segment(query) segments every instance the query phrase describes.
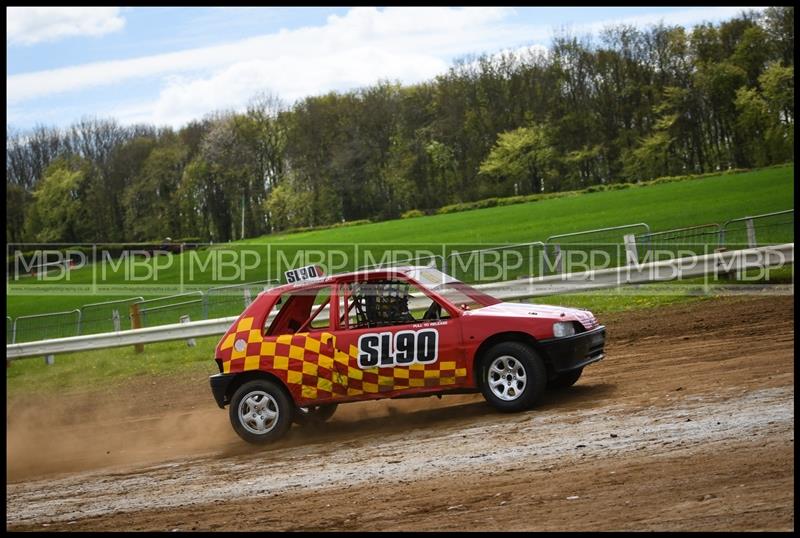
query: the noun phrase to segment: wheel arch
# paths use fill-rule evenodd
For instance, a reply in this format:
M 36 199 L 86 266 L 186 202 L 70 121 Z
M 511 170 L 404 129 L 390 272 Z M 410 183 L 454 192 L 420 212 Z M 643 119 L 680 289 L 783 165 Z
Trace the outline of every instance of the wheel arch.
M 242 385 L 250 381 L 262 379 L 275 382 L 285 393 L 291 402 L 296 403 L 291 393 L 285 383 L 278 377 L 272 373 L 259 370 L 252 370 L 237 374 L 231 381 L 228 386 L 225 393 L 226 403 L 230 404 L 235 393 Z
M 530 334 L 518 331 L 507 331 L 494 334 L 484 340 L 477 349 L 473 358 L 473 379 L 477 387 L 480 386 L 480 381 L 479 376 L 483 360 L 487 351 L 496 344 L 510 341 L 523 343 L 531 347 L 541 358 L 545 365 L 547 372 L 548 378 L 552 376 L 553 372 L 549 358 L 536 339 Z

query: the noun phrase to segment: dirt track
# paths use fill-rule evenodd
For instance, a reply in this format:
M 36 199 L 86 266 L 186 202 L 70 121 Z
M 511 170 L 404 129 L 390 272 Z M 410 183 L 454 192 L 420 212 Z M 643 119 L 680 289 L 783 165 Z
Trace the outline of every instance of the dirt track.
M 538 408 L 522 414 L 498 415 L 476 395 L 342 405 L 330 423 L 315 432 L 295 427 L 287 440 L 270 448 L 252 449 L 233 435 L 225 413 L 214 406 L 205 379 L 140 381 L 118 396 L 86 396 L 32 406 L 30 401 L 7 402 L 7 528 L 46 530 L 435 530 L 790 530 L 794 528 L 794 361 L 793 296 L 761 298 L 728 298 L 603 317 L 609 336 L 606 359 L 588 368 L 575 388 L 548 396 Z M 32 434 L 30 425 L 40 423 L 43 408 L 48 425 L 61 424 L 43 438 Z

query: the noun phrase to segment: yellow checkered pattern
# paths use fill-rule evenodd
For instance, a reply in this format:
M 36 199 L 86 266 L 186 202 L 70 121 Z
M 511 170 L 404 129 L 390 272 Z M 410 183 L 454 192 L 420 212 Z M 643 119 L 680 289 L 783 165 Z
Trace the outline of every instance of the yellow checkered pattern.
M 310 337 L 309 333 L 287 334 L 265 340 L 260 330 L 252 328 L 253 318 L 247 317 L 238 321 L 236 329 L 227 335 L 219 347 L 223 360 L 223 373 L 234 373 L 255 370 L 263 370 L 274 374 L 285 382 L 297 401 L 340 399 L 419 388 L 430 388 L 465 383 L 467 374 L 465 367 L 457 367 L 456 361 L 441 360 L 431 364 L 416 364 L 400 367 L 377 367 L 361 370 L 357 365 L 358 348 L 351 344 L 346 353 L 336 347 L 335 336 L 331 333 L 322 333 L 319 338 Z

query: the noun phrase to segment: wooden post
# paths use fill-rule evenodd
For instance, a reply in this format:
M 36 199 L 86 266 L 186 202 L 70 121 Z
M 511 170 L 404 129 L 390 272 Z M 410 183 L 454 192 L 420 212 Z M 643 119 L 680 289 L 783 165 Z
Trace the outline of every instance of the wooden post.
M 130 305 L 130 312 L 132 329 L 137 329 L 142 327 L 140 313 L 138 304 L 135 303 Z M 135 352 L 140 353 L 144 352 L 144 344 L 135 344 Z

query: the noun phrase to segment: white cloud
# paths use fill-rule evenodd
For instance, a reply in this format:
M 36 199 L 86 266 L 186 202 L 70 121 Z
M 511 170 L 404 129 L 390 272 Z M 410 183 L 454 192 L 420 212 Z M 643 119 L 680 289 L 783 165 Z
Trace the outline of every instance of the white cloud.
M 325 25 L 287 30 L 219 45 L 126 60 L 99 62 L 57 69 L 7 76 L 7 108 L 39 98 L 96 87 L 119 85 L 135 79 L 152 80 L 159 93 L 155 99 L 120 105 L 116 110 L 91 110 L 92 114 L 110 114 L 127 123 L 145 122 L 178 126 L 218 109 L 240 108 L 258 91 L 269 90 L 289 102 L 304 96 L 374 84 L 378 79 L 398 80 L 407 84 L 432 78 L 446 70 L 452 58 L 469 54 L 504 50 L 518 54 L 524 50 L 535 51 L 552 36 L 552 27 L 518 23 L 511 8 L 401 8 L 355 8 L 342 16 L 330 16 Z M 735 15 L 742 8 L 707 8 L 599 22 L 580 27 L 592 32 L 608 24 L 626 22 L 644 25 L 662 20 L 666 23 L 690 24 L 705 19 L 717 20 Z
M 356 8 L 343 17 L 331 16 L 325 26 L 301 28 L 242 40 L 226 44 L 118 61 L 97 62 L 77 66 L 13 75 L 7 78 L 8 101 L 14 103 L 47 95 L 122 82 L 136 78 L 229 67 L 238 62 L 261 61 L 288 65 L 299 72 L 307 62 L 318 63 L 316 59 L 326 57 L 335 62 L 338 54 L 347 55 L 360 48 L 379 49 L 388 53 L 412 51 L 434 57 L 462 53 L 466 43 L 473 43 L 469 49 L 479 51 L 485 47 L 508 42 L 508 35 L 496 36 L 492 33 L 502 29 L 495 23 L 510 10 L 430 8 L 417 9 L 391 8 L 381 11 L 371 8 Z M 340 70 L 351 65 L 327 66 L 327 70 Z
M 126 20 L 119 16 L 120 8 L 114 7 L 95 8 L 91 7 L 7 7 L 7 43 L 29 45 L 46 41 L 54 41 L 66 37 L 85 35 L 90 36 L 98 36 L 114 32 L 123 28 Z
M 239 106 L 257 91 L 267 89 L 290 101 L 309 94 L 371 84 L 380 78 L 413 82 L 430 78 L 446 70 L 450 57 L 470 52 L 489 51 L 531 40 L 531 28 L 502 22 L 514 12 L 508 9 L 398 8 L 356 8 L 341 16 L 330 16 L 325 25 L 279 32 L 220 45 L 119 61 L 99 62 L 64 68 L 7 76 L 7 103 L 14 104 L 59 93 L 121 83 L 137 78 L 160 77 L 161 94 L 146 115 L 138 105 L 121 112 L 138 121 L 177 124 L 215 109 Z

